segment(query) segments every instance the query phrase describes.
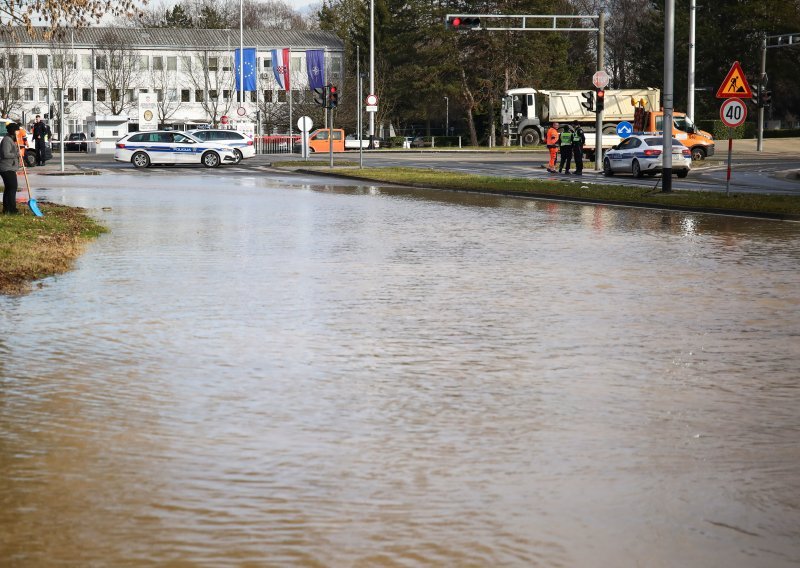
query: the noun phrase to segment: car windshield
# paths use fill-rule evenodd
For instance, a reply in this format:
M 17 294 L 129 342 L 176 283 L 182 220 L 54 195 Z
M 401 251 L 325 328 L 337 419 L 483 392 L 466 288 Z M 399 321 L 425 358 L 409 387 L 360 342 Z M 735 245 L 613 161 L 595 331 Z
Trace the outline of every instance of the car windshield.
M 645 141 L 648 146 L 663 146 L 663 138 L 659 137 L 657 138 L 646 138 Z M 678 139 L 672 138 L 672 146 L 678 146 L 683 145 Z

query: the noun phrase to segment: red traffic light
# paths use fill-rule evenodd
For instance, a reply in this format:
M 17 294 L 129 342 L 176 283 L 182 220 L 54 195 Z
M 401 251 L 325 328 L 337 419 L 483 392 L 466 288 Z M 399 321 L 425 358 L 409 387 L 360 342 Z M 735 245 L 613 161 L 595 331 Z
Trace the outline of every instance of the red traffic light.
M 457 27 L 461 25 L 461 19 L 457 17 L 451 20 L 451 24 L 453 27 Z
M 480 17 L 456 16 L 448 16 L 446 19 L 446 27 L 452 29 L 458 30 L 479 29 L 480 27 Z

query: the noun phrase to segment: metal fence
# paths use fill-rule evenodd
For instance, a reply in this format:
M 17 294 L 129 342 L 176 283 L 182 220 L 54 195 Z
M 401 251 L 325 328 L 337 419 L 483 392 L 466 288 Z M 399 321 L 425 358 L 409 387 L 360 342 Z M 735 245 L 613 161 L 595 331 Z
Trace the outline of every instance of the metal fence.
M 267 136 L 256 136 L 254 140 L 256 148 L 256 152 L 260 154 L 285 154 L 292 153 L 293 145 L 300 142 L 300 136 L 276 135 L 271 135 Z

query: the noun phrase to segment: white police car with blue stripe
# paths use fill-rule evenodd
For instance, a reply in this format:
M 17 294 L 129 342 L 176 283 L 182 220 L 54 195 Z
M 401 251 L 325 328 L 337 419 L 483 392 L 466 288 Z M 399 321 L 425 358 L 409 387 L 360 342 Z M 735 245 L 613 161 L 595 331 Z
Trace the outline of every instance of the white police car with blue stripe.
M 603 172 L 605 176 L 611 176 L 617 173 L 631 173 L 635 178 L 640 178 L 644 175 L 652 176 L 662 172 L 663 137 L 658 133 L 632 135 L 607 151 L 603 161 Z M 672 138 L 672 171 L 680 178 L 686 178 L 691 168 L 691 150 L 684 146 L 679 140 Z
M 217 167 L 223 163 L 238 163 L 237 158 L 232 149 L 226 146 L 212 142 L 203 142 L 186 133 L 173 131 L 149 131 L 132 133 L 122 138 L 116 142 L 115 161 L 130 162 L 137 168 L 144 168 L 154 164 L 201 164 L 210 168 Z
M 187 131 L 189 134 L 204 142 L 212 142 L 218 144 L 227 146 L 232 148 L 237 159 L 237 163 L 243 159 L 250 158 L 255 156 L 255 148 L 252 136 L 247 135 L 232 129 L 199 129 Z

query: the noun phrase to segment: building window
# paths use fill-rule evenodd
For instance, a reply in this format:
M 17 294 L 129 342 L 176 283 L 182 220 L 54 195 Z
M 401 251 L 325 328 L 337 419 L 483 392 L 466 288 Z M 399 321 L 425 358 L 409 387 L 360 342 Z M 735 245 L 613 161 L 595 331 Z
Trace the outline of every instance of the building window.
M 219 68 L 219 58 L 217 57 L 209 57 L 208 60 L 208 70 L 211 71 L 217 71 Z
M 277 92 L 277 102 L 288 102 L 288 99 L 286 91 L 280 90 L 278 91 Z
M 263 68 L 266 70 L 271 70 L 272 66 L 271 57 L 265 57 L 263 60 Z
M 256 103 L 257 101 L 257 91 L 251 91 L 247 94 L 249 95 L 250 102 Z
M 232 61 L 233 61 L 231 57 L 225 56 L 227 57 L 223 57 L 223 71 L 231 71 L 232 69 Z
M 157 99 L 158 102 L 163 102 L 164 100 L 164 91 L 161 89 L 156 89 L 155 92 Z
M 106 90 L 104 89 L 97 89 L 97 93 L 96 100 L 100 102 L 105 102 L 106 100 Z
M 273 102 L 273 91 L 271 90 L 265 90 L 263 93 L 264 98 L 264 102 L 270 103 Z
M 166 94 L 168 102 L 169 101 L 177 101 L 178 99 L 178 94 L 177 89 L 169 89 Z
M 160 71 L 164 69 L 164 58 L 161 56 L 154 56 L 153 59 L 153 70 L 156 71 Z
M 41 101 L 47 101 L 48 97 L 48 89 L 46 88 L 39 88 L 39 95 L 38 100 Z
M 34 89 L 32 88 L 24 88 L 23 93 L 23 100 L 26 101 L 33 101 L 34 99 Z
M 135 100 L 135 93 L 134 89 L 127 89 L 125 97 L 126 95 L 127 100 L 131 102 Z
M 87 88 L 83 88 L 82 91 L 82 101 L 90 101 L 92 100 L 91 95 L 91 89 Z
M 84 54 L 80 56 L 81 66 L 81 68 L 87 70 L 91 70 L 92 68 L 92 56 L 89 54 Z
M 34 62 L 33 55 L 31 54 L 24 54 L 23 57 L 23 64 L 24 68 L 29 69 L 35 68 L 34 67 Z
M 293 103 L 300 103 L 304 102 L 304 97 L 303 95 L 304 91 L 301 91 L 296 89 L 292 89 L 292 99 Z
M 230 100 L 231 96 L 231 90 L 227 89 L 225 90 L 223 90 L 223 100 L 227 101 Z
M 167 70 L 170 71 L 177 71 L 177 56 L 169 56 L 166 58 L 167 64 Z
M 204 98 L 204 94 L 203 90 L 195 90 L 195 102 L 203 102 Z
M 209 91 L 209 99 L 213 101 L 214 100 L 218 100 L 218 91 L 214 89 Z
M 303 68 L 302 66 L 301 68 L 302 59 L 299 57 L 291 57 L 290 60 L 290 70 L 292 70 L 296 72 Z
M 99 70 L 105 70 L 106 68 L 106 57 L 103 55 L 99 55 L 95 57 L 95 68 Z
M 49 59 L 47 55 L 41 55 L 41 54 L 37 56 L 37 67 L 41 69 L 47 69 L 48 67 L 48 59 Z
M 181 92 L 181 102 L 190 102 L 190 90 L 188 89 L 182 89 Z
M 67 100 L 71 102 L 76 102 L 77 100 L 77 89 L 75 88 L 68 88 L 67 91 Z

